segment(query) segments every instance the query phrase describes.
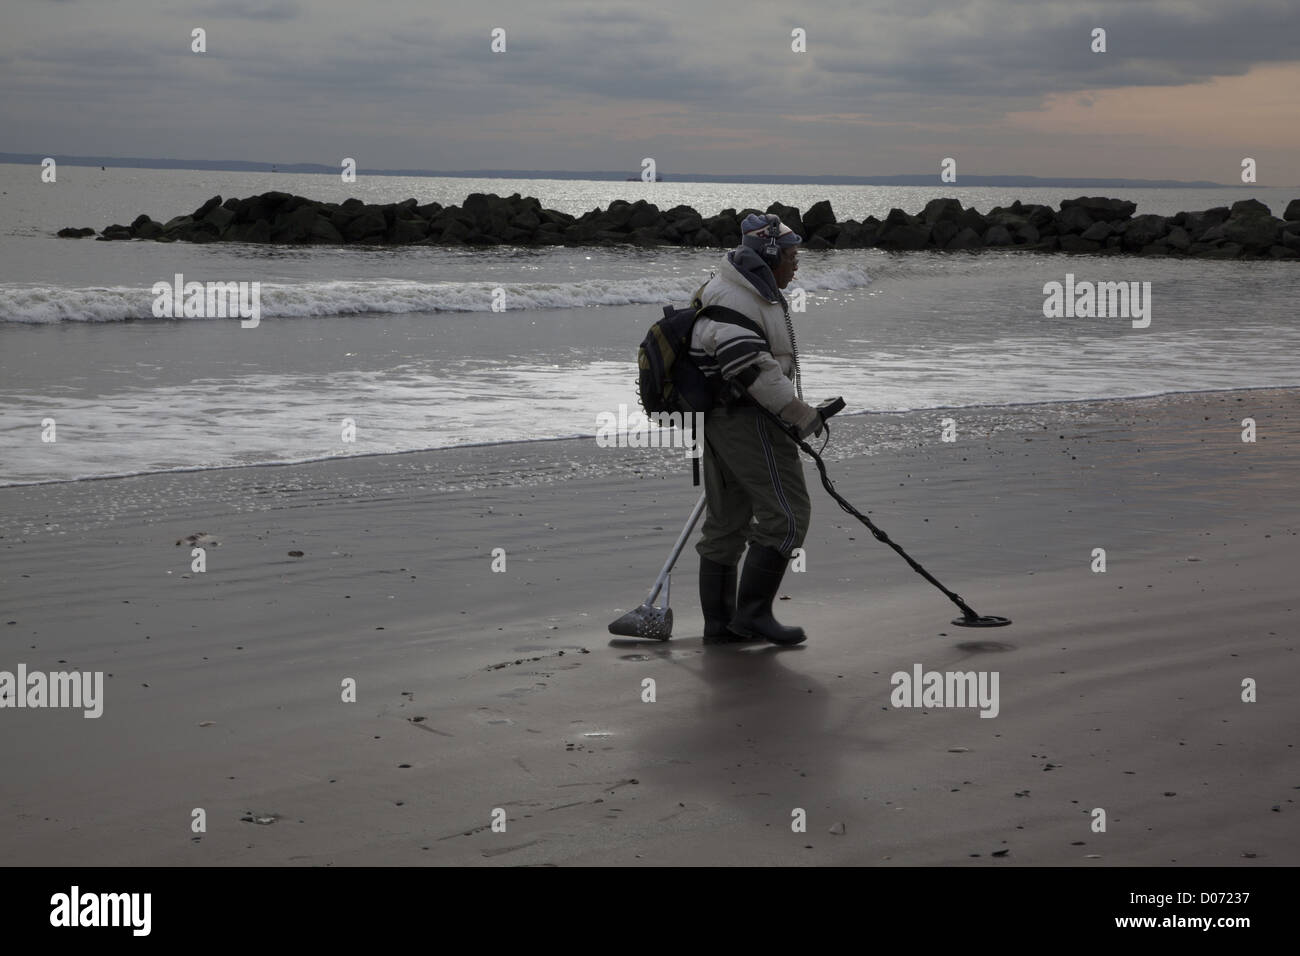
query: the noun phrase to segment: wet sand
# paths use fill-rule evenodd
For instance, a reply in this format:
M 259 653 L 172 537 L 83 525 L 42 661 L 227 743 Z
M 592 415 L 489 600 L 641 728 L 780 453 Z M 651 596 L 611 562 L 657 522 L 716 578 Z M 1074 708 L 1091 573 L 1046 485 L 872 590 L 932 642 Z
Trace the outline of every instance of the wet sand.
M 684 464 L 663 451 L 598 449 L 592 441 L 541 442 L 330 462 L 0 489 L 3 669 L 106 671 L 103 717 L 68 710 L 0 709 L 0 853 L 9 863 L 64 865 L 649 864 L 1298 865 L 1297 745 L 1300 392 L 1269 390 L 1064 405 L 844 417 L 827 456 L 836 487 L 981 613 L 1011 616 L 1011 628 L 979 630 L 951 626 L 957 609 L 831 501 L 807 467 L 814 508 L 805 573 L 787 575 L 777 616 L 810 632 L 804 647 L 704 648 L 690 549 L 673 588 L 674 638 L 666 644 L 611 639 L 606 624 L 641 600 L 697 495 Z M 913 669 L 999 672 L 999 714 L 986 720 L 973 708 L 893 708 L 890 675 Z M 208 533 L 207 571 L 192 573 L 186 534 Z M 940 417 L 956 418 L 957 442 L 940 442 Z M 1258 441 L 1241 442 L 1241 419 L 1256 419 Z M 1257 681 L 1257 703 L 1242 702 L 1243 679 Z M 1106 549 L 1106 573 L 1092 571 L 1094 548 Z M 206 811 L 206 833 L 191 830 L 194 809 Z M 505 549 L 506 571 L 493 572 L 493 548 Z M 356 703 L 341 700 L 346 679 L 356 680 Z M 805 811 L 807 832 L 791 832 L 795 811 Z M 1091 827 L 1095 808 L 1106 811 L 1106 832 Z M 644 679 L 655 680 L 655 702 L 643 701 Z

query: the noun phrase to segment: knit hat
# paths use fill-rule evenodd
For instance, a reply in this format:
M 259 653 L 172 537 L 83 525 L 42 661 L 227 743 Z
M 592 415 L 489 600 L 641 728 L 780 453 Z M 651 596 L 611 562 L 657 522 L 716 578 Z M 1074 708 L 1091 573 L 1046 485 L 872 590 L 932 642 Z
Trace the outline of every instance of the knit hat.
M 779 249 L 800 244 L 802 238 L 790 228 L 782 223 L 776 214 L 751 214 L 746 216 L 741 225 L 742 237 L 742 245 L 749 248 L 770 259 L 775 260 L 779 254 Z M 771 227 L 776 226 L 776 236 L 771 235 Z

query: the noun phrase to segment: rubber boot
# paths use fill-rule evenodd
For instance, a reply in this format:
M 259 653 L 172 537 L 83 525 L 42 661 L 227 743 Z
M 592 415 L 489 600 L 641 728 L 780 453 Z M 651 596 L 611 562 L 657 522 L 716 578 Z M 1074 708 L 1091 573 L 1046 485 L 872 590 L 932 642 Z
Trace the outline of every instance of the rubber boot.
M 789 559 L 774 548 L 751 544 L 740 576 L 736 613 L 730 624 L 730 630 L 745 637 L 765 639 L 778 645 L 791 645 L 803 642 L 806 636 L 802 628 L 784 626 L 777 622 L 772 613 L 772 605 L 788 566 Z
M 728 625 L 735 613 L 736 601 L 737 572 L 735 566 L 721 564 L 701 556 L 699 574 L 700 603 L 704 618 L 704 644 L 714 644 L 739 642 L 746 639 L 729 630 Z

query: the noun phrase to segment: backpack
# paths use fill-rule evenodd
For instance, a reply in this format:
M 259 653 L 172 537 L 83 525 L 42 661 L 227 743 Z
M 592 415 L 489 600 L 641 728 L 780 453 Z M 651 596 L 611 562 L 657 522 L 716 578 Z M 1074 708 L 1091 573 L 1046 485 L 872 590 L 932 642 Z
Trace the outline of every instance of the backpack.
M 690 357 L 692 331 L 696 320 L 702 316 L 742 326 L 765 338 L 765 332 L 757 323 L 740 313 L 722 306 L 702 306 L 697 298 L 689 308 L 679 308 L 669 305 L 663 307 L 664 317 L 653 324 L 638 348 L 638 387 L 640 403 L 649 415 L 667 412 L 702 413 L 726 401 L 725 385 L 720 378 L 710 380 Z

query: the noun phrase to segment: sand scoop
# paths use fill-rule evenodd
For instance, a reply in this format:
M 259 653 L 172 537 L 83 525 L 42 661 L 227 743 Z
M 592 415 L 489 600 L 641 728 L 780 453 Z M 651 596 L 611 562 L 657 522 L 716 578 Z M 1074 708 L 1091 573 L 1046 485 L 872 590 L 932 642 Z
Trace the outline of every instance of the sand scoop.
M 672 611 L 669 605 L 671 572 L 685 544 L 698 522 L 706 506 L 706 497 L 702 493 L 673 547 L 667 560 L 643 603 L 620 617 L 608 626 L 610 633 L 621 636 L 644 638 L 665 641 L 671 637 L 673 618 Z M 664 595 L 663 607 L 656 607 L 654 603 L 662 590 Z

